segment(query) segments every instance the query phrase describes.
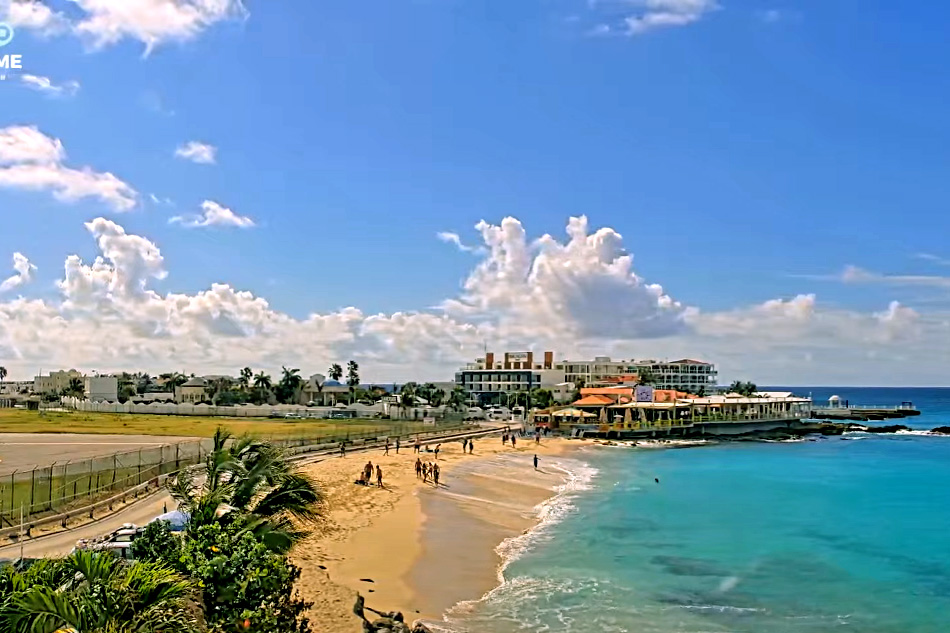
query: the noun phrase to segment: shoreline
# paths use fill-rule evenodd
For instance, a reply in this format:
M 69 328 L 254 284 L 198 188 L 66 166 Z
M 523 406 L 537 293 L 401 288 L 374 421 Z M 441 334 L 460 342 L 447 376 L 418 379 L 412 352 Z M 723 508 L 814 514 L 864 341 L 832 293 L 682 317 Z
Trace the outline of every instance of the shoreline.
M 325 495 L 321 518 L 313 534 L 295 548 L 290 559 L 303 570 L 297 585 L 301 597 L 314 603 L 309 616 L 318 629 L 330 633 L 356 633 L 362 630 L 360 621 L 351 611 L 358 591 L 366 600 L 366 605 L 380 611 L 401 611 L 408 623 L 418 619 L 434 623 L 441 622 L 444 612 L 459 602 L 478 600 L 498 585 L 503 560 L 498 550 L 505 541 L 529 532 L 543 520 L 537 509 L 560 494 L 558 488 L 565 483 L 566 472 L 555 473 L 550 461 L 570 450 L 571 441 L 561 438 L 545 438 L 539 447 L 524 437 L 516 449 L 502 445 L 500 435 L 476 440 L 474 455 L 463 454 L 460 441 L 443 443 L 438 462 L 443 472 L 438 490 L 416 478 L 413 466 L 417 457 L 410 446 L 386 456 L 381 449 L 352 454 L 344 458 L 331 458 L 303 468 L 319 483 Z M 368 460 L 383 467 L 385 489 L 354 484 L 358 471 Z M 536 473 L 531 462 L 536 452 L 542 462 Z M 434 461 L 434 454 L 422 452 L 422 461 Z

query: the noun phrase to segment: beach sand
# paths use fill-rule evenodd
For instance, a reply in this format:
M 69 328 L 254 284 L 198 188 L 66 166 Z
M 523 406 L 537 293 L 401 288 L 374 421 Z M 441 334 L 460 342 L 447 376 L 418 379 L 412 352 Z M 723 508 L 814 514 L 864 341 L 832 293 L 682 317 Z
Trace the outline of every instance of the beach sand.
M 533 508 L 555 494 L 554 488 L 564 482 L 564 474 L 545 461 L 564 452 L 571 443 L 563 439 L 544 439 L 539 447 L 525 437 L 514 450 L 497 436 L 476 439 L 474 455 L 463 454 L 461 441 L 443 442 L 438 462 L 443 471 L 439 490 L 415 477 L 413 446 L 402 446 L 398 456 L 392 448 L 386 457 L 381 449 L 350 453 L 344 458 L 330 458 L 303 468 L 319 483 L 326 497 L 322 518 L 313 534 L 293 550 L 292 561 L 303 569 L 297 587 L 303 599 L 314 602 L 310 613 L 315 630 L 328 633 L 357 633 L 363 629 L 351 610 L 358 590 L 366 599 L 366 605 L 381 611 L 401 610 L 409 622 L 419 618 L 438 621 L 445 610 L 460 600 L 477 599 L 497 585 L 500 558 L 494 549 L 505 539 L 520 534 L 538 522 Z M 383 468 L 384 489 L 354 484 L 362 467 L 369 460 Z M 434 453 L 421 453 L 422 461 L 435 461 Z M 537 453 L 541 465 L 536 472 L 531 461 Z

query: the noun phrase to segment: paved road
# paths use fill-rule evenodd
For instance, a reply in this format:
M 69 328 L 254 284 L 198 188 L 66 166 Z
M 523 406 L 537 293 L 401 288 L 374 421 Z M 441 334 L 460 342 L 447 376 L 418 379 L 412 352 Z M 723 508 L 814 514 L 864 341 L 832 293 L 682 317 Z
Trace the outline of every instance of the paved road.
M 163 491 L 102 519 L 64 532 L 29 540 L 23 544 L 22 555 L 28 558 L 63 556 L 70 552 L 78 540 L 95 538 L 111 532 L 127 523 L 131 523 L 141 526 L 162 513 L 165 507 L 169 510 L 175 509 L 176 503 L 167 493 Z M 487 423 L 479 429 L 461 434 L 422 440 L 422 445 L 449 441 L 453 438 L 457 439 L 463 435 L 477 436 L 500 431 L 506 425 Z M 317 462 L 336 455 L 336 450 L 328 453 L 317 453 L 302 455 L 295 460 L 302 465 Z M 0 558 L 15 558 L 20 556 L 21 546 L 17 544 L 0 548 Z M 379 450 L 379 446 L 348 448 L 348 453 L 369 450 Z M 409 448 L 408 440 L 404 447 Z
M 46 467 L 52 464 L 111 455 L 118 453 L 194 440 L 196 438 L 161 436 L 74 434 L 16 433 L 0 433 L 0 476 L 15 471 L 31 470 L 36 467 Z
M 32 558 L 62 556 L 69 553 L 79 539 L 92 539 L 112 531 L 127 523 L 143 525 L 162 513 L 166 503 L 169 510 L 174 510 L 176 503 L 165 491 L 142 500 L 100 520 L 63 532 L 25 542 L 22 551 L 23 557 Z M 15 558 L 20 557 L 21 548 L 19 544 L 0 548 L 0 558 Z

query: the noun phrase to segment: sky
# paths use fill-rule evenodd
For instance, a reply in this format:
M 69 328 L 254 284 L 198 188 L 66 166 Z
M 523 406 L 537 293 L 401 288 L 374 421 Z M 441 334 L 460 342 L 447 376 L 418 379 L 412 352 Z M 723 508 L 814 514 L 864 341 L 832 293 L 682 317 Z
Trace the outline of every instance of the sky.
M 13 32 L 0 57 L 19 55 L 22 68 L 0 68 L 0 360 L 14 380 L 53 370 L 235 373 L 243 366 L 275 373 L 285 365 L 309 375 L 354 358 L 369 381 L 445 380 L 484 351 L 555 350 L 559 358 L 698 358 L 718 364 L 721 378 L 787 385 L 947 385 L 950 381 L 950 194 L 946 186 L 950 157 L 950 76 L 945 71 L 950 4 L 902 4 L 887 0 L 464 0 L 0 0 L 0 18 Z

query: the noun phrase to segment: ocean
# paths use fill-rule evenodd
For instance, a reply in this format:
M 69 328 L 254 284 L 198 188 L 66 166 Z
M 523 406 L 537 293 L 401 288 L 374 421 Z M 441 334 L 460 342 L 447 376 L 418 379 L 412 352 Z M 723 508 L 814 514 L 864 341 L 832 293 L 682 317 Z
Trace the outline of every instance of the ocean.
M 554 464 L 572 474 L 555 498 L 537 510 L 543 518 L 538 528 L 499 546 L 506 562 L 500 572 L 500 585 L 481 599 L 456 605 L 446 617 L 446 630 L 462 633 L 556 632 L 717 633 L 945 633 L 950 630 L 950 438 L 912 433 L 876 436 L 859 433 L 794 443 L 730 443 L 687 449 L 641 449 L 589 446 Z M 950 424 L 950 389 L 795 388 L 821 402 L 834 393 L 854 404 L 894 404 L 911 400 L 924 414 L 903 422 L 919 430 Z

